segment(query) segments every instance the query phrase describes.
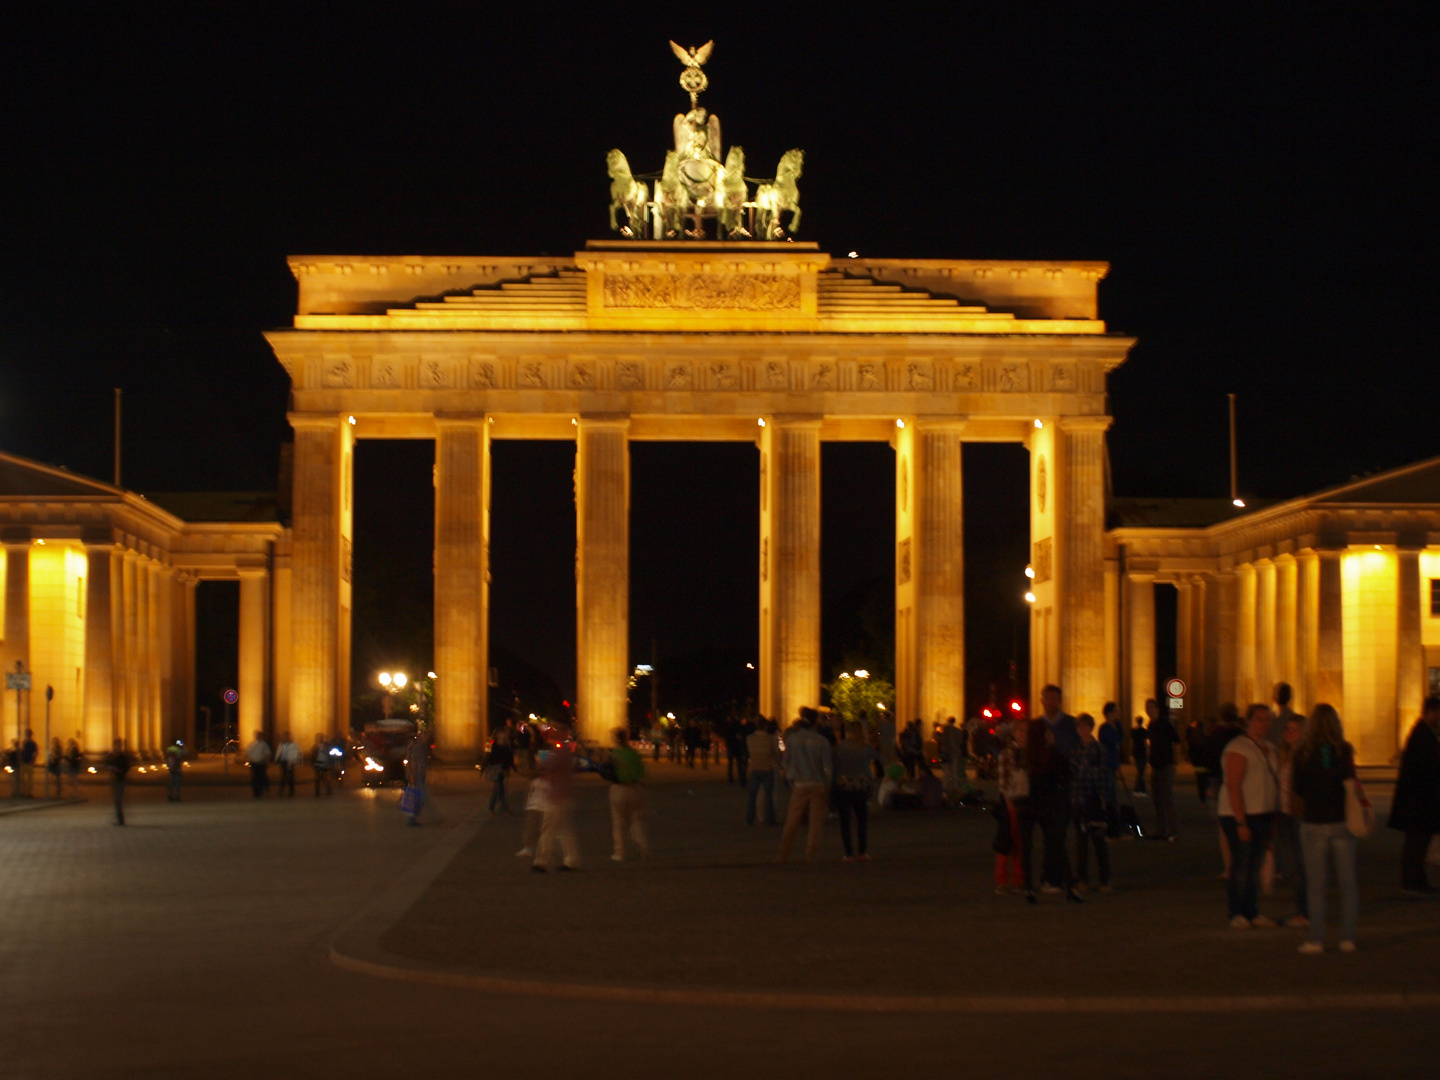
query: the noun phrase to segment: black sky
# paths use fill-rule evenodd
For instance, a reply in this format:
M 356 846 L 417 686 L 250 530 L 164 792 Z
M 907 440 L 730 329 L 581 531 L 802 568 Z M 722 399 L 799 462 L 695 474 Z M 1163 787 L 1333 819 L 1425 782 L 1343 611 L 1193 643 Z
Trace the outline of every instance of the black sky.
M 1118 494 L 1222 495 L 1226 488 L 1225 392 L 1240 394 L 1242 488 L 1254 496 L 1288 496 L 1438 452 L 1435 308 L 1435 33 L 1421 6 L 1104 5 L 871 5 L 850 17 L 837 5 L 675 13 L 676 5 L 411 5 L 188 5 L 75 9 L 10 3 L 0 15 L 5 250 L 0 306 L 0 448 L 108 478 L 111 387 L 127 390 L 126 484 L 138 490 L 274 489 L 288 385 L 259 334 L 294 314 L 286 253 L 564 254 L 605 233 L 605 151 L 619 145 L 639 170 L 659 167 L 672 114 L 685 103 L 666 41 L 717 41 L 705 101 L 758 170 L 792 145 L 806 148 L 804 239 L 870 256 L 1100 258 L 1113 264 L 1101 291 L 1102 317 L 1141 342 L 1111 381 L 1113 483 Z M 753 514 L 743 447 L 641 447 L 636 450 L 634 625 L 637 648 L 659 636 L 675 651 L 754 647 Z M 563 450 L 512 445 L 497 460 L 496 634 L 567 686 L 573 544 Z M 868 520 L 892 483 L 883 454 L 827 450 L 827 654 L 838 664 L 866 588 L 889 588 L 888 524 Z M 971 634 L 993 642 L 988 669 L 1010 654 L 1009 565 L 1024 558 L 1022 468 L 999 452 L 966 461 L 973 591 L 1004 578 L 972 620 Z M 415 450 L 377 450 L 360 461 L 359 489 L 389 498 L 370 534 L 380 604 L 427 590 L 428 561 L 387 556 L 428 537 L 428 491 L 396 498 L 396 485 L 427 479 Z

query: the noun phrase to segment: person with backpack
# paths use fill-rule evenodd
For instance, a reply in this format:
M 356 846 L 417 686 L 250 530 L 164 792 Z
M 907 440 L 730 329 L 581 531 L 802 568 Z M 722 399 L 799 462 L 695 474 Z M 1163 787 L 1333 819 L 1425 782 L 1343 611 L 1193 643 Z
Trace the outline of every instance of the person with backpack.
M 1293 753 L 1291 780 L 1292 794 L 1303 806 L 1299 828 L 1305 863 L 1304 883 L 1307 889 L 1310 934 L 1298 950 L 1304 955 L 1324 952 L 1326 927 L 1325 905 L 1328 864 L 1332 856 L 1341 897 L 1340 951 L 1354 952 L 1359 910 L 1358 887 L 1356 873 L 1356 837 L 1350 833 L 1346 818 L 1347 786 L 1357 784 L 1353 748 L 1344 740 L 1342 723 L 1334 707 L 1319 703 L 1314 710 Z

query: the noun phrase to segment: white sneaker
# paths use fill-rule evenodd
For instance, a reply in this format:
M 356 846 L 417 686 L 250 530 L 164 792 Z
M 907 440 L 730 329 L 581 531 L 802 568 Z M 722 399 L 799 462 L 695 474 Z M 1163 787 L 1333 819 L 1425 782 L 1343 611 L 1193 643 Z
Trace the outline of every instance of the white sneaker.
M 534 851 L 528 847 L 524 847 L 515 853 L 517 857 L 529 858 L 534 856 Z
M 1307 941 L 1299 946 L 1298 952 L 1302 954 L 1319 954 L 1324 952 L 1324 947 L 1322 943 L 1313 941 Z
M 1251 928 L 1251 922 L 1242 915 L 1237 915 L 1230 920 L 1229 925 L 1232 929 L 1242 930 Z
M 1351 940 L 1342 940 L 1339 944 L 1339 950 L 1342 952 L 1354 952 L 1357 950 L 1357 946 L 1355 942 Z

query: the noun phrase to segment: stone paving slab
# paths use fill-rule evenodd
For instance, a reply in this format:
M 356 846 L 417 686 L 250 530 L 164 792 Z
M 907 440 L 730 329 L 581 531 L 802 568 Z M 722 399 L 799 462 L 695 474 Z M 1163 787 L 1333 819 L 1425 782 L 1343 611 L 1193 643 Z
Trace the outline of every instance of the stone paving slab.
M 971 997 L 1155 1000 L 1256 996 L 1395 995 L 1394 1004 L 1414 1003 L 1440 993 L 1440 904 L 1402 895 L 1395 886 L 1399 837 L 1385 829 L 1361 846 L 1362 923 L 1359 953 L 1300 956 L 1300 929 L 1236 932 L 1226 926 L 1215 824 L 1191 792 L 1181 794 L 1182 836 L 1177 844 L 1125 840 L 1112 845 L 1117 890 L 1076 907 L 1048 895 L 1036 906 L 993 893 L 992 819 L 983 812 L 877 814 L 872 823 L 870 864 L 842 864 L 836 823 L 827 823 L 825 856 L 813 864 L 772 865 L 780 830 L 744 826 L 742 794 L 732 786 L 662 764 L 663 780 L 650 787 L 654 857 L 646 862 L 611 864 L 604 787 L 581 785 L 577 814 L 587 866 L 578 874 L 533 875 L 519 857 L 520 818 L 488 821 L 377 945 L 394 956 L 438 971 L 592 985 L 729 991 Z M 1277 918 L 1294 909 L 1283 885 L 1261 908 Z

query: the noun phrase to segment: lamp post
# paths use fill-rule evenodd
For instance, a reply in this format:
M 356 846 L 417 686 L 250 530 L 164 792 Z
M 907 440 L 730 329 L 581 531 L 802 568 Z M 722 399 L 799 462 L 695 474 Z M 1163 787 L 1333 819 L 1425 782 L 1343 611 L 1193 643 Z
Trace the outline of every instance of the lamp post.
M 394 693 L 404 688 L 408 682 L 408 677 L 402 672 L 392 673 L 383 671 L 378 674 L 378 681 L 385 693 L 382 699 L 383 718 L 388 721 L 391 717 Z

